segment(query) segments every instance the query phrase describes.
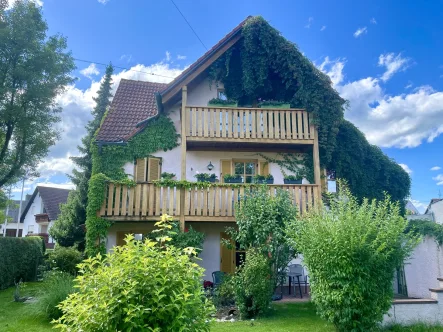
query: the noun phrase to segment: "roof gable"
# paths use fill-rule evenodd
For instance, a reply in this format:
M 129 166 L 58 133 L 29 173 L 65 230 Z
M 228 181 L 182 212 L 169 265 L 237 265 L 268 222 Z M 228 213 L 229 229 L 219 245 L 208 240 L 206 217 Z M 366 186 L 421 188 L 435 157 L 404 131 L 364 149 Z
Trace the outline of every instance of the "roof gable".
M 66 189 L 58 188 L 42 186 L 37 186 L 32 195 L 30 199 L 28 200 L 26 205 L 20 218 L 20 220 L 22 223 L 35 199 L 38 193 L 40 193 L 44 209 L 45 209 L 47 214 L 48 214 L 49 220 L 56 220 L 60 212 L 60 203 L 66 203 L 69 193 L 72 190 Z

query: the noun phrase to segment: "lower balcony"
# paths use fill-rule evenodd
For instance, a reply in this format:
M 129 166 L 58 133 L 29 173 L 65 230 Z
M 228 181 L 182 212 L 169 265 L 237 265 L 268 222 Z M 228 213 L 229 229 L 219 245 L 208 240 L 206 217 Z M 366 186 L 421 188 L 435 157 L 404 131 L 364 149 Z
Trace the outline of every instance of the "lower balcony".
M 106 219 L 118 221 L 129 221 L 158 220 L 162 214 L 167 214 L 177 218 L 183 217 L 185 221 L 235 222 L 235 203 L 239 201 L 251 187 L 243 186 L 232 187 L 214 184 L 209 188 L 202 189 L 197 187 L 182 189 L 175 187 L 167 187 L 157 186 L 153 183 L 139 183 L 134 187 L 109 183 L 107 187 L 105 200 L 99 212 L 100 216 Z M 295 185 L 267 185 L 269 195 L 275 195 L 279 188 L 289 192 L 293 204 L 297 206 L 302 215 L 320 201 L 320 190 L 318 185 L 302 184 Z

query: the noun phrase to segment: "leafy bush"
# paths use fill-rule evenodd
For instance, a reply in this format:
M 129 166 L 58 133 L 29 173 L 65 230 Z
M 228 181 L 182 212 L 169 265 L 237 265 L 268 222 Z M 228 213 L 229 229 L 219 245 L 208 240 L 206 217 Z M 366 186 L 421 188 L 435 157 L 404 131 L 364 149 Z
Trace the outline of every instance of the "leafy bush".
M 237 104 L 236 100 L 228 99 L 212 98 L 214 99 L 209 100 L 208 105 L 228 105 Z
M 429 236 L 434 237 L 435 241 L 441 246 L 443 243 L 443 225 L 437 223 L 429 220 L 416 219 L 414 220 L 410 220 L 406 228 L 406 233 L 410 233 L 416 235 L 425 236 Z
M 68 297 L 68 295 L 74 292 L 74 285 L 73 276 L 68 273 L 56 271 L 46 272 L 45 278 L 38 294 L 37 295 L 37 301 L 33 303 L 31 309 L 35 315 L 44 316 L 50 320 L 57 319 L 62 316 L 62 312 L 58 305 Z
M 177 175 L 173 173 L 163 172 L 161 174 L 161 178 L 166 180 L 171 179 L 172 179 Z
M 235 275 L 234 280 L 235 297 L 236 303 L 243 318 L 249 318 L 254 317 L 267 311 L 272 298 L 273 288 L 271 277 L 271 268 L 269 259 L 262 254 L 258 249 L 250 249 L 246 255 L 246 260 L 240 271 Z
M 279 276 L 278 271 L 283 271 L 296 253 L 295 249 L 289 244 L 286 229 L 287 225 L 297 214 L 297 209 L 292 203 L 288 192 L 281 190 L 277 190 L 276 195 L 272 196 L 268 194 L 268 190 L 266 184 L 248 192 L 242 200 L 236 204 L 235 213 L 237 228 L 228 228 L 227 231 L 231 238 L 238 243 L 241 249 L 248 250 L 251 248 L 256 248 L 261 251 L 264 256 L 268 257 L 270 266 L 272 267 L 271 279 L 275 288 L 279 281 Z
M 214 304 L 217 308 L 227 306 L 233 305 L 235 302 L 235 297 L 234 278 L 230 275 L 225 275 L 221 284 L 214 288 L 212 294 L 212 300 Z
M 302 220 L 295 221 L 288 232 L 303 256 L 309 272 L 312 297 L 320 315 L 334 324 L 339 331 L 372 331 L 376 325 L 390 308 L 393 295 L 392 285 L 395 271 L 409 254 L 417 240 L 405 234 L 406 220 L 401 217 L 399 205 L 391 202 L 389 197 L 382 201 L 372 201 L 364 200 L 360 205 L 347 189 L 342 188 L 338 199 L 331 199 L 329 208 L 324 208 L 313 211 Z
M 37 268 L 43 260 L 43 251 L 42 244 L 43 240 L 39 237 L 26 237 L 22 238 L 8 237 L 0 237 L 0 289 L 3 289 L 13 285 L 20 280 L 27 281 L 34 281 L 37 275 Z
M 72 294 L 59 305 L 64 315 L 54 323 L 63 331 L 209 331 L 210 326 L 209 317 L 213 310 L 212 304 L 205 298 L 201 283 L 203 271 L 189 256 L 173 246 L 165 246 L 163 241 L 157 243 L 147 239 L 143 242 L 134 240 L 133 236 L 127 235 L 125 246 L 114 248 L 114 251 L 104 256 L 99 255 L 86 259 L 81 265 L 80 274 L 75 280 L 77 292 Z
M 294 181 L 301 180 L 304 178 L 300 175 L 285 175 L 284 178 L 286 180 Z
M 48 252 L 48 258 L 49 268 L 68 273 L 72 275 L 76 275 L 78 271 L 77 265 L 83 260 L 83 256 L 81 252 L 79 252 L 76 248 L 72 247 L 64 247 L 58 246 L 52 251 Z

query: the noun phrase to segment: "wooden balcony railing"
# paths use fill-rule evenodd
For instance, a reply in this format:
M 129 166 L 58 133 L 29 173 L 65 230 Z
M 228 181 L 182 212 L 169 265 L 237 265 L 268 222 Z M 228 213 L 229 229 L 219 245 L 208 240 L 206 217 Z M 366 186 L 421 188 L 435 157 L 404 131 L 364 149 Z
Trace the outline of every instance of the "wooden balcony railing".
M 187 221 L 235 221 L 235 203 L 240 201 L 251 187 L 240 186 L 235 188 L 215 185 L 205 189 L 197 188 L 184 189 L 156 186 L 152 183 L 140 183 L 133 187 L 129 187 L 125 185 L 116 185 L 109 183 L 106 190 L 106 198 L 98 214 L 105 218 L 115 220 L 130 220 L 134 221 L 145 220 L 156 220 L 163 214 L 167 214 L 177 218 L 183 215 Z M 319 185 L 267 185 L 269 195 L 275 195 L 278 188 L 289 192 L 293 203 L 303 213 L 313 207 L 319 200 Z
M 196 107 L 188 106 L 186 109 L 186 132 L 187 140 L 192 141 L 238 141 L 278 143 L 294 143 L 313 144 L 315 128 L 311 122 L 308 112 L 298 109 L 279 109 L 245 108 L 207 107 Z

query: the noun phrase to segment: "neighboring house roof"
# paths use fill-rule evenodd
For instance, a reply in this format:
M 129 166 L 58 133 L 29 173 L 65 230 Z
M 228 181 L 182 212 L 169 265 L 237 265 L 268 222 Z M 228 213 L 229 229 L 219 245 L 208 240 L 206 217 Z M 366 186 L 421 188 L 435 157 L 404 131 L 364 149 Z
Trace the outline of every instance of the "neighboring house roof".
M 209 65 L 222 55 L 228 48 L 240 38 L 241 29 L 246 22 L 251 16 L 249 16 L 244 20 L 222 39 L 169 84 L 137 81 L 122 79 L 119 85 L 109 109 L 108 113 L 100 128 L 96 138 L 97 142 L 108 143 L 112 143 L 125 142 L 134 135 L 141 130 L 145 126 L 135 126 L 139 123 L 157 114 L 157 109 L 156 94 L 160 93 L 163 98 L 163 103 L 167 100 L 171 100 L 189 80 L 193 80 L 197 76 L 199 71 L 206 69 Z
M 164 89 L 168 85 L 163 83 L 158 83 L 138 81 L 122 79 L 114 97 L 107 115 L 96 137 L 97 141 L 108 142 L 119 142 L 126 141 L 142 128 L 135 127 L 138 123 L 157 114 L 157 106 L 155 94 Z
M 37 186 L 32 196 L 27 203 L 20 218 L 22 223 L 33 202 L 37 194 L 40 193 L 44 209 L 48 215 L 49 220 L 56 220 L 60 212 L 60 203 L 66 203 L 69 193 L 72 190 L 66 189 L 58 188 L 42 186 Z
M 435 198 L 431 199 L 431 200 L 425 212 L 426 215 L 429 211 L 430 213 L 431 206 L 436 203 L 442 201 L 443 201 L 443 199 L 441 198 Z
M 418 210 L 415 206 L 410 200 L 407 200 L 406 203 L 406 209 L 410 211 L 414 214 L 417 214 L 418 216 L 419 212 Z

